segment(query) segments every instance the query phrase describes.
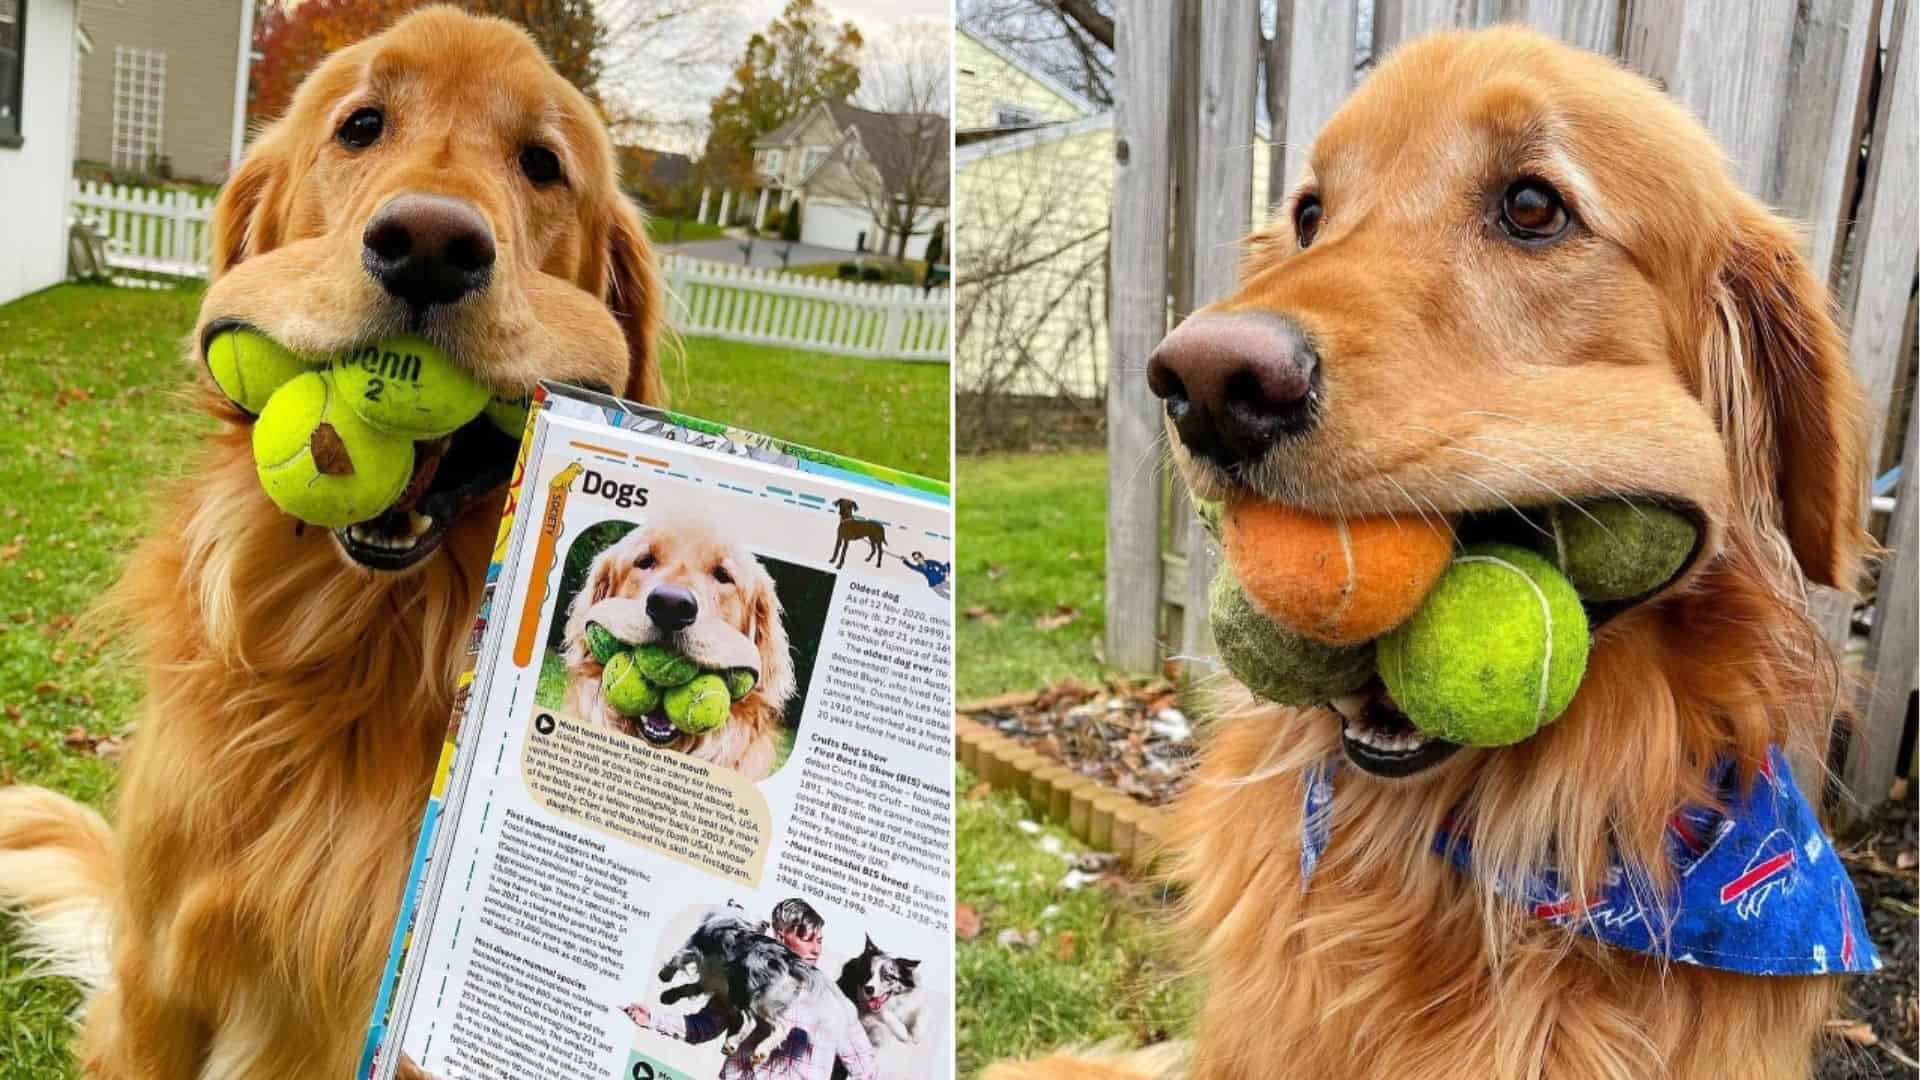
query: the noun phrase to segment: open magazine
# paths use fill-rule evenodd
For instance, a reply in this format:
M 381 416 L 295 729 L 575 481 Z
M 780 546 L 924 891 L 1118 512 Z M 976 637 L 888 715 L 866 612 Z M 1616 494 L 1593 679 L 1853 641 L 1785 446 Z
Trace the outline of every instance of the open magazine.
M 573 388 L 547 384 L 536 393 L 453 714 L 359 1075 L 390 1078 L 404 1057 L 440 1080 L 488 1078 L 943 1077 L 951 1075 L 951 613 L 952 519 L 947 485 Z

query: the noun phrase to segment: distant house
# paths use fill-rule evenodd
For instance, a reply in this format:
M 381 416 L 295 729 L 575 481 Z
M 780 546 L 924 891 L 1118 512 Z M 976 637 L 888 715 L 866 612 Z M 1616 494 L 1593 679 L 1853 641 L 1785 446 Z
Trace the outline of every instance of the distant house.
M 7 236 L 7 256 L 0 259 L 0 302 L 5 302 L 60 282 L 66 277 L 69 180 L 73 155 L 79 68 L 89 43 L 81 28 L 75 0 L 0 0 L 0 206 Z
M 875 112 L 838 100 L 821 103 L 754 142 L 754 164 L 760 183 L 753 222 L 762 228 L 769 208 L 777 207 L 785 215 L 799 205 L 801 242 L 848 251 L 899 252 L 903 236 L 905 257 L 922 258 L 931 235 L 946 218 L 949 199 L 949 125 L 946 116 Z M 723 217 L 729 201 L 723 196 Z
M 253 0 L 79 0 L 80 17 L 95 46 L 83 66 L 77 158 L 136 173 L 217 183 L 238 158 L 244 145 L 247 78 L 250 67 Z
M 956 387 L 962 392 L 1099 399 L 1104 393 L 1108 366 L 1108 249 L 1114 164 L 1113 115 L 972 28 L 962 25 L 957 33 L 955 85 L 956 271 Z M 1253 191 L 1255 221 L 1264 219 L 1269 153 L 1264 124 L 1255 139 Z

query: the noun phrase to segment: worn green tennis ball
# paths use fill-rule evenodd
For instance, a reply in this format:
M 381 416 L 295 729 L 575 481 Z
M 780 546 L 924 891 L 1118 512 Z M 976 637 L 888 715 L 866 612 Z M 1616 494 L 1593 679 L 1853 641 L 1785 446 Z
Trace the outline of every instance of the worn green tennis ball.
M 1378 670 L 1395 703 L 1419 730 L 1463 745 L 1498 746 L 1520 742 L 1560 716 L 1571 701 L 1584 674 L 1590 643 L 1586 613 L 1572 584 L 1547 560 L 1527 548 L 1503 544 L 1478 544 L 1457 554 L 1411 620 L 1378 640 Z
M 702 734 L 722 727 L 729 715 L 731 700 L 725 681 L 717 675 L 706 672 L 681 685 L 667 689 L 664 694 L 664 707 L 667 717 L 678 730 L 689 734 Z
M 641 671 L 649 680 L 662 687 L 676 687 L 687 683 L 701 673 L 699 666 L 690 659 L 667 647 L 656 643 L 640 645 L 635 651 L 635 659 Z
M 627 650 L 627 645 L 598 622 L 588 622 L 585 631 L 585 640 L 589 651 L 596 661 L 605 665 L 617 654 Z
M 1319 705 L 1356 690 L 1374 675 L 1374 644 L 1369 642 L 1348 646 L 1334 645 L 1307 638 L 1268 618 L 1252 604 L 1228 567 L 1223 565 L 1212 581 L 1209 595 L 1212 632 L 1221 658 L 1233 675 L 1257 695 L 1279 703 L 1300 706 Z
M 333 357 L 332 368 L 337 386 L 358 414 L 377 429 L 412 439 L 431 439 L 446 435 L 478 416 L 489 401 L 490 392 L 430 343 L 415 335 L 398 335 L 374 344 L 345 351 Z
M 343 403 L 327 374 L 308 370 L 287 382 L 271 397 L 252 428 L 252 446 L 259 478 L 269 497 L 287 513 L 306 522 L 327 527 L 339 527 L 374 518 L 391 506 L 406 489 L 414 467 L 414 444 L 373 429 Z
M 617 652 L 606 661 L 601 678 L 602 696 L 610 706 L 624 716 L 632 717 L 645 715 L 659 706 L 662 698 L 659 688 L 645 678 L 640 672 L 631 652 Z
M 530 407 L 530 395 L 523 394 L 515 398 L 491 397 L 483 410 L 489 421 L 502 432 L 516 439 L 522 437 Z
M 1681 513 L 1655 503 L 1637 500 L 1611 499 L 1586 502 L 1577 507 L 1556 506 L 1548 511 L 1549 535 L 1539 539 L 1544 552 L 1566 576 L 1581 596 L 1591 602 L 1612 602 L 1636 598 L 1656 591 L 1680 572 L 1698 543 L 1698 532 L 1693 522 Z
M 259 416 L 276 390 L 298 375 L 314 369 L 316 365 L 257 331 L 238 328 L 219 333 L 206 347 L 205 361 L 212 378 L 225 395 L 251 415 Z
M 723 677 L 730 695 L 735 700 L 741 699 L 751 693 L 757 684 L 757 673 L 751 668 L 737 667 L 725 670 Z

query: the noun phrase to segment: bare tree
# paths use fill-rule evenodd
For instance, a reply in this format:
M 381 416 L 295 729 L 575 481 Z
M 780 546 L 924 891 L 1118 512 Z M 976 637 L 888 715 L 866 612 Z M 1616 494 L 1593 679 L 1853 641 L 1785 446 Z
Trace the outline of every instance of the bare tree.
M 708 101 L 725 85 L 730 62 L 747 30 L 738 5 L 730 0 L 597 0 L 597 9 L 605 28 L 601 82 L 608 119 L 618 140 L 696 154 L 706 139 Z
M 1098 105 L 1112 105 L 1114 20 L 1112 0 L 959 0 L 958 13 L 961 21 L 1087 97 Z
M 949 202 L 951 39 L 949 24 L 941 20 L 915 20 L 898 25 L 886 37 L 867 47 L 860 88 L 854 104 L 881 115 L 858 127 L 865 168 L 854 166 L 864 176 L 858 187 L 869 212 L 893 236 L 896 256 L 904 257 L 911 234 L 928 231 L 943 214 Z

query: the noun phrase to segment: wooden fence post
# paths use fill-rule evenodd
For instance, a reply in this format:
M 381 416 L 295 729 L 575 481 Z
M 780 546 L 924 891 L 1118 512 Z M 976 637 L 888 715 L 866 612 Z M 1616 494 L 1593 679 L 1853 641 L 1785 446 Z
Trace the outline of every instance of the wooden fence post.
M 1170 86 L 1177 7 L 1162 0 L 1121 0 L 1116 12 L 1114 185 L 1113 189 L 1110 354 L 1107 385 L 1108 467 L 1106 663 L 1119 669 L 1150 670 L 1157 664 L 1160 589 L 1160 411 L 1144 377 L 1145 363 L 1167 328 L 1169 167 L 1172 118 L 1164 89 Z

